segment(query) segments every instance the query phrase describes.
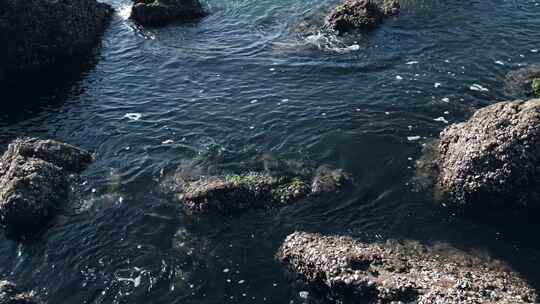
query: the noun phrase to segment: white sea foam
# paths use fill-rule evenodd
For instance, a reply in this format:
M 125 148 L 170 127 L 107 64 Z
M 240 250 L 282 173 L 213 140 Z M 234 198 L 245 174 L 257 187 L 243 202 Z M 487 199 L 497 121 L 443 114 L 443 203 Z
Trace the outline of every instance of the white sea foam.
M 124 115 L 124 118 L 128 118 L 130 120 L 135 121 L 139 120 L 142 116 L 142 114 L 140 113 L 128 113 Z
M 474 84 L 470 86 L 470 90 L 477 91 L 485 92 L 489 91 L 489 89 L 478 84 Z
M 119 13 L 117 13 L 123 20 L 127 20 L 130 16 L 131 15 L 132 5 L 130 4 L 126 5 L 124 5 L 120 7 L 117 11 Z
M 329 33 L 318 32 L 318 33 L 310 35 L 304 38 L 305 44 L 315 46 L 319 49 L 339 53 L 347 53 L 357 51 L 361 48 L 359 45 L 355 43 L 351 45 L 348 45 L 339 38 L 333 34 Z
M 447 120 L 443 117 L 437 117 L 439 118 L 435 118 L 434 121 L 441 122 L 445 123 L 446 124 L 450 123 L 447 121 L 449 120 Z

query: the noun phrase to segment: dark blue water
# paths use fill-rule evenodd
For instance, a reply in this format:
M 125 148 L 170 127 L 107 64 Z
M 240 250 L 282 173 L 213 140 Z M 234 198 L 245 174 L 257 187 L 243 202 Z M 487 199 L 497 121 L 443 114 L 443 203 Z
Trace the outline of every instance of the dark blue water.
M 520 272 L 536 287 L 540 287 L 540 244 L 536 239 L 540 224 L 534 213 L 519 213 L 460 215 L 436 205 L 426 194 L 413 191 L 414 162 L 421 156 L 422 146 L 450 123 L 465 120 L 474 109 L 497 101 L 514 98 L 503 91 L 504 74 L 523 65 L 540 62 L 540 4 L 537 0 L 403 1 L 401 16 L 390 19 L 374 32 L 338 40 L 325 37 L 298 37 L 294 27 L 329 3 L 324 0 L 208 0 L 207 5 L 212 14 L 198 23 L 173 25 L 160 29 L 139 30 L 125 18 L 131 1 L 110 0 L 118 11 L 93 59 L 52 70 L 35 79 L 20 80 L 4 90 L 0 120 L 1 150 L 16 136 L 36 136 L 59 139 L 95 151 L 98 158 L 84 174 L 80 185 L 47 232 L 32 242 L 19 243 L 0 236 L 0 274 L 35 292 L 50 303 L 303 303 L 283 269 L 272 257 L 287 234 L 299 230 L 352 235 L 368 242 L 401 237 L 429 243 L 446 242 L 463 249 L 501 259 Z M 205 167 L 215 172 L 240 172 L 261 159 L 273 158 L 340 167 L 352 173 L 355 181 L 337 196 L 306 200 L 279 210 L 249 212 L 239 216 L 185 216 L 179 205 L 158 191 L 163 172 L 179 166 L 187 168 Z

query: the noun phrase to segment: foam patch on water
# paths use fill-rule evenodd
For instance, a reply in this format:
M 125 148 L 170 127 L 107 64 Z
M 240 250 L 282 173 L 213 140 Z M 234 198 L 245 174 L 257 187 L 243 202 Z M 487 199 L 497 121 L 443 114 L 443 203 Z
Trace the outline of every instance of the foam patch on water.
M 142 119 L 142 114 L 140 113 L 128 113 L 124 115 L 124 118 L 126 118 L 132 121 L 138 121 L 141 117 Z
M 478 84 L 474 84 L 470 86 L 470 90 L 477 91 L 485 92 L 489 91 L 489 89 Z
M 330 33 L 324 32 L 319 32 L 314 34 L 307 36 L 303 39 L 305 45 L 309 45 L 314 46 L 321 50 L 333 52 L 338 53 L 347 53 L 357 51 L 361 48 L 357 43 L 350 45 L 348 45 L 345 43 L 335 35 Z
M 130 15 L 131 15 L 132 5 L 130 4 L 128 5 L 124 5 L 118 8 L 117 12 L 118 16 L 120 16 L 121 19 L 125 20 L 129 19 Z

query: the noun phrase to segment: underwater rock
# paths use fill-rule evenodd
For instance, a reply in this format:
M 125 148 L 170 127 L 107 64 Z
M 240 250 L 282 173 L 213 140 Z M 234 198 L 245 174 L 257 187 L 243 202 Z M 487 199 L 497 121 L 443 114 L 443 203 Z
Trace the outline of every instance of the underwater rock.
M 197 0 L 133 0 L 134 2 L 130 18 L 142 25 L 147 26 L 162 26 L 177 20 L 186 21 L 197 19 L 206 15 L 201 3 Z
M 341 186 L 349 180 L 348 174 L 341 169 L 332 169 L 328 167 L 324 166 L 316 170 L 311 186 L 311 191 L 313 194 L 334 193 L 338 191 Z
M 23 293 L 17 290 L 16 285 L 8 281 L 0 281 L 0 304 L 33 304 L 37 302 L 35 302 L 31 293 Z
M 11 234 L 23 235 L 41 230 L 48 219 L 52 217 L 59 204 L 66 196 L 69 190 L 69 180 L 70 174 L 81 173 L 92 160 L 92 155 L 88 152 L 70 145 L 51 140 L 43 140 L 32 138 L 14 140 L 9 146 L 7 150 L 0 159 L 0 223 Z
M 104 29 L 113 10 L 109 5 L 90 0 L 54 1 L 50 0 L 2 0 L 0 10 L 0 71 L 0 79 L 7 77 L 9 73 L 17 74 L 39 69 L 61 61 L 90 53 Z
M 181 175 L 176 174 L 169 179 L 163 182 L 162 187 L 165 192 L 172 193 L 182 204 L 188 213 L 203 213 L 208 212 L 231 213 L 252 209 L 263 209 L 286 205 L 295 202 L 312 194 L 335 193 L 348 179 L 348 175 L 341 170 L 334 170 L 326 168 L 317 171 L 314 176 L 292 175 L 280 175 L 276 176 L 268 173 L 253 172 L 240 175 L 214 176 L 206 177 L 196 180 L 184 180 Z
M 329 236 L 300 232 L 295 232 L 287 237 L 276 256 L 279 261 L 287 265 L 291 272 L 312 288 L 325 294 L 339 303 L 415 303 L 422 304 L 445 303 L 487 303 L 500 304 L 533 303 L 537 300 L 537 293 L 518 274 L 508 269 L 499 263 L 471 255 L 453 248 L 430 247 L 414 242 L 389 241 L 383 244 L 368 244 L 359 242 L 347 237 Z
M 506 92 L 512 95 L 523 97 L 540 97 L 540 65 L 532 65 L 513 71 L 509 72 L 506 76 L 505 87 Z
M 325 29 L 329 29 L 341 34 L 357 30 L 364 30 L 371 29 L 379 25 L 382 21 L 384 17 L 399 14 L 399 0 L 384 0 L 382 5 L 370 0 L 345 0 L 345 2 L 334 9 L 330 13 L 326 18 L 323 27 Z
M 450 126 L 441 132 L 437 158 L 438 172 L 438 178 L 437 185 L 444 198 L 454 205 L 464 205 L 468 203 L 487 205 L 502 204 L 524 205 L 537 201 L 540 197 L 540 98 L 527 101 L 500 102 L 478 110 L 468 121 Z

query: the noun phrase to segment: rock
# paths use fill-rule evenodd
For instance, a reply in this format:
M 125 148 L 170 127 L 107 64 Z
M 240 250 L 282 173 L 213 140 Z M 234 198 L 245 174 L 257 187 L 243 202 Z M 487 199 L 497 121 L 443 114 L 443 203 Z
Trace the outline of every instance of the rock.
M 313 194 L 334 193 L 348 180 L 348 175 L 341 170 L 334 170 L 325 167 L 320 169 L 313 175 L 289 175 L 285 174 L 276 176 L 269 173 L 255 172 L 239 175 L 213 176 L 192 180 L 186 179 L 179 171 L 162 183 L 162 187 L 165 192 L 174 194 L 189 214 L 211 212 L 230 213 L 254 209 L 263 209 L 286 205 L 294 202 Z
M 134 6 L 133 6 L 130 18 L 142 25 L 147 26 L 162 26 L 177 20 L 182 21 L 187 21 L 200 18 L 206 15 L 206 14 L 199 0 L 134 0 Z
M 31 293 L 22 293 L 18 291 L 16 285 L 10 282 L 6 281 L 0 281 L 0 304 L 33 304 L 37 302 L 35 302 Z
M 504 205 L 515 204 L 524 205 L 535 202 L 540 198 L 540 99 L 534 99 L 526 101 L 500 102 L 479 110 L 466 122 L 452 125 L 441 132 L 438 150 L 439 154 L 437 159 L 438 171 L 437 185 L 443 196 L 449 203 L 459 206 L 474 202 L 483 206 L 499 204 Z
M 2 0 L 0 11 L 0 56 L 0 79 L 12 73 L 17 74 L 37 70 L 67 59 L 90 53 L 104 29 L 113 9 L 107 4 L 99 3 L 94 0 L 78 0 L 64 1 L 42 0 Z
M 92 160 L 92 155 L 88 152 L 66 144 L 50 140 L 43 140 L 32 138 L 18 139 L 9 145 L 7 150 L 0 159 L 0 223 L 11 234 L 23 235 L 41 230 L 46 223 L 54 214 L 59 205 L 65 198 L 69 190 L 69 175 L 82 172 Z
M 532 90 L 532 95 L 536 97 L 540 97 L 540 78 L 537 78 L 533 79 L 531 84 Z
M 306 196 L 309 192 L 309 185 L 298 178 L 278 178 L 262 173 L 250 173 L 243 175 L 214 176 L 201 179 L 183 184 L 182 190 L 175 195 L 189 213 L 197 213 L 215 211 L 223 213 L 229 213 L 252 209 L 268 208 L 287 204 Z
M 415 303 L 422 304 L 445 303 L 483 303 L 502 304 L 535 303 L 538 294 L 518 274 L 508 269 L 499 263 L 471 255 L 453 248 L 443 248 L 431 247 L 412 242 L 390 241 L 384 244 L 368 244 L 359 242 L 348 237 L 326 236 L 311 233 L 295 232 L 287 237 L 276 256 L 279 261 L 287 265 L 289 269 L 303 281 L 313 288 L 317 289 L 339 303 Z
M 315 194 L 334 193 L 338 191 L 341 186 L 349 180 L 349 175 L 341 169 L 333 169 L 323 166 L 317 170 L 313 179 L 311 187 L 311 192 Z
M 540 65 L 531 65 L 526 67 L 510 72 L 506 75 L 505 88 L 506 92 L 512 95 L 523 97 L 540 97 Z
M 345 2 L 341 5 L 332 10 L 325 20 L 323 28 L 331 30 L 341 34 L 357 30 L 366 30 L 371 29 L 379 25 L 385 16 L 395 15 L 399 13 L 399 0 L 386 0 L 381 4 L 377 4 L 376 2 L 369 0 L 345 0 Z

